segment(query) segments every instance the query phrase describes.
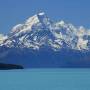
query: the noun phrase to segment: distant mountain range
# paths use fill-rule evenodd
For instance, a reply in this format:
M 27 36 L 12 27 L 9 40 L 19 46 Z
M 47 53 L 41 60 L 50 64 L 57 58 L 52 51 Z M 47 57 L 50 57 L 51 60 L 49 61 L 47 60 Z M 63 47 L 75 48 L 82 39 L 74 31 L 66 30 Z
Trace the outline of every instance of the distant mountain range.
M 19 24 L 12 28 L 11 32 L 6 35 L 0 34 L 0 62 L 5 63 L 15 64 L 19 64 L 23 66 L 25 68 L 50 68 L 71 67 L 90 67 L 90 31 L 89 29 L 85 29 L 83 26 L 77 27 L 74 26 L 70 23 L 65 23 L 62 19 L 62 21 L 55 22 L 49 19 L 45 13 L 43 12 L 42 12 L 33 16 L 26 20 L 23 24 Z

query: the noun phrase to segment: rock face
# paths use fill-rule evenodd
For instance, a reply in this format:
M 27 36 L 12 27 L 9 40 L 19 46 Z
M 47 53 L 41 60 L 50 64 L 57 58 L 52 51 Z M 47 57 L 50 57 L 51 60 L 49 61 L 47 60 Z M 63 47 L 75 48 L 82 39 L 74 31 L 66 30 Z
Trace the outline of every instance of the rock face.
M 6 64 L 0 63 L 0 70 L 5 70 L 18 69 L 23 69 L 23 67 L 19 65 L 10 64 Z
M 14 64 L 21 65 L 25 68 L 31 68 L 54 67 L 90 67 L 90 31 L 89 29 L 85 29 L 82 25 L 78 28 L 69 23 L 66 23 L 63 21 L 54 22 L 48 18 L 46 14 L 43 12 L 41 12 L 31 17 L 24 22 L 26 23 L 16 25 L 16 26 L 12 28 L 11 32 L 7 35 L 5 36 L 1 34 L 0 39 L 0 62 L 5 63 L 9 63 Z

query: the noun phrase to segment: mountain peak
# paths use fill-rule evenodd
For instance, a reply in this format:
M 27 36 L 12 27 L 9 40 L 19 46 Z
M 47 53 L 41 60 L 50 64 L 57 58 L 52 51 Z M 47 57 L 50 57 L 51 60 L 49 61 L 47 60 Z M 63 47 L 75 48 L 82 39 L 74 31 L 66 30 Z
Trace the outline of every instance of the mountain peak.
M 26 23 L 29 23 L 33 21 L 35 22 L 39 22 L 41 17 L 42 19 L 46 18 L 46 16 L 44 12 L 40 12 L 27 19 Z
M 31 25 L 39 23 L 44 24 L 48 23 L 49 21 L 49 19 L 44 12 L 40 12 L 36 14 L 26 20 L 26 24 Z
M 90 46 L 90 30 L 87 31 L 86 29 L 82 27 L 78 28 L 75 27 L 71 24 L 65 23 L 63 20 L 58 22 L 54 22 L 52 23 L 51 21 L 44 12 L 40 12 L 27 19 L 25 23 L 21 24 L 19 24 L 14 27 L 13 28 L 9 36 L 8 35 L 8 39 L 4 42 L 3 46 L 4 45 L 11 47 L 20 47 L 35 48 L 33 49 L 39 48 L 43 46 L 47 46 L 53 48 L 51 49 L 57 50 L 55 49 L 60 50 L 62 48 L 68 48 L 72 49 L 83 50 L 83 49 L 85 50 L 90 49 L 89 44 Z
M 47 27 L 48 24 L 50 24 L 49 18 L 46 16 L 44 12 L 40 12 L 27 19 L 25 23 L 21 24 L 19 24 L 13 27 L 11 33 L 13 33 L 15 35 L 16 33 L 16 36 L 21 35 L 19 34 L 23 33 L 30 31 L 29 32 L 31 31 L 33 26 L 37 27 Z M 40 25 L 41 25 L 42 26 L 40 26 Z
M 42 16 L 45 15 L 45 12 L 39 12 L 40 13 L 36 14 Z

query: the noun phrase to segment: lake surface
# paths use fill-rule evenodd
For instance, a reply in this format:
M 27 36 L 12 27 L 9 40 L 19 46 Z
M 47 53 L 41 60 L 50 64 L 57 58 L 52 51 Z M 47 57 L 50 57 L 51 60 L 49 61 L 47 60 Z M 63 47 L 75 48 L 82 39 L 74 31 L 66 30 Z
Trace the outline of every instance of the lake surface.
M 90 90 L 90 69 L 26 69 L 24 70 L 16 70 L 4 71 L 0 71 L 0 90 Z

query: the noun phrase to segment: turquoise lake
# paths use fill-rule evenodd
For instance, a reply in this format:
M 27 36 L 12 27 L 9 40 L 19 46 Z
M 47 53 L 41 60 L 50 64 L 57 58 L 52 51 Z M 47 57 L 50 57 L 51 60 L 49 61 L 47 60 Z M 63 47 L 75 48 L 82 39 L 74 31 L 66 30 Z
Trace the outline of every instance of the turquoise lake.
M 14 70 L 4 71 L 0 71 L 0 90 L 90 90 L 90 69 L 25 69 L 23 70 Z

